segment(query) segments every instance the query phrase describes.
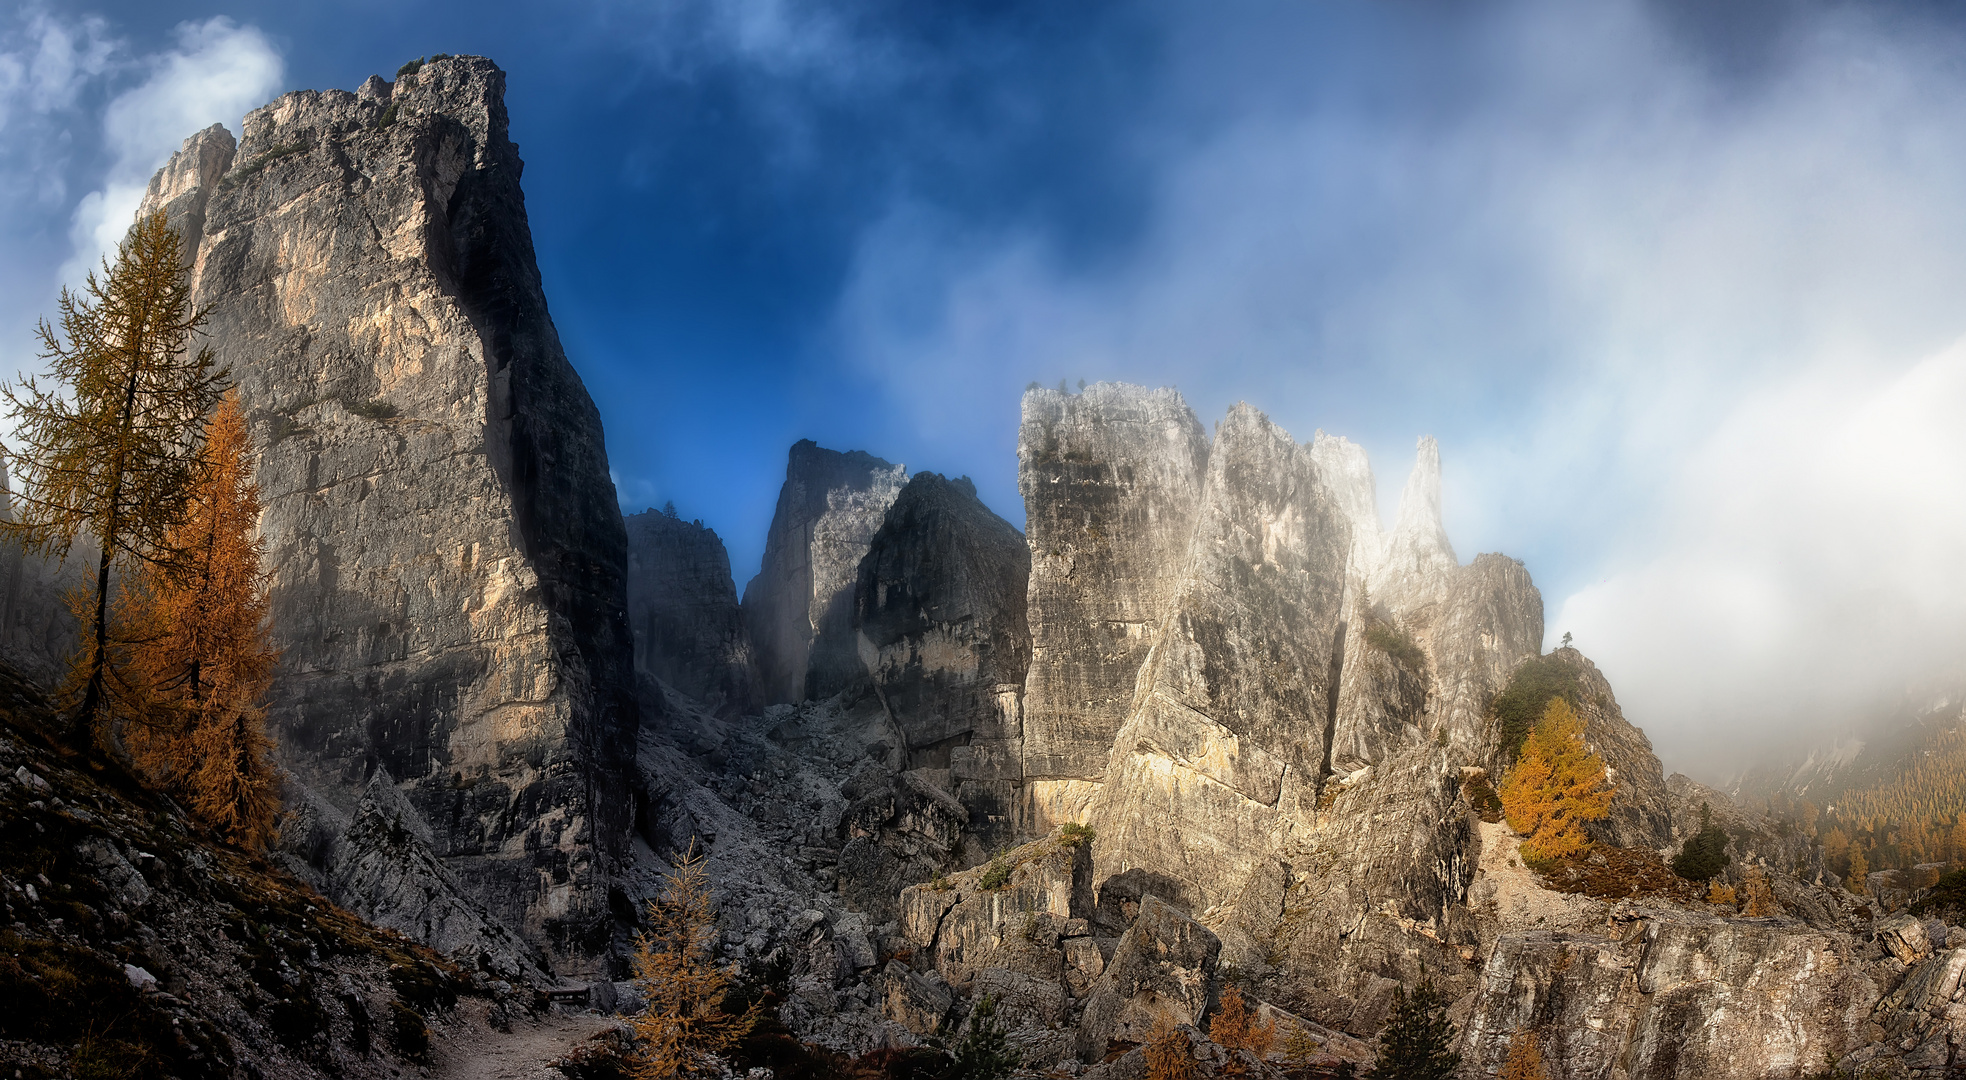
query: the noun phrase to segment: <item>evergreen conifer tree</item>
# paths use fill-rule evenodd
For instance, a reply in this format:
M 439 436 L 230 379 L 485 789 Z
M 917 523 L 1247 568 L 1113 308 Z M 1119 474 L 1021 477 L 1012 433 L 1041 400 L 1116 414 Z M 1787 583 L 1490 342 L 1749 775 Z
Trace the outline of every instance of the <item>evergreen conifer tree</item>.
M 1591 842 L 1581 823 L 1607 817 L 1613 793 L 1602 760 L 1584 745 L 1584 723 L 1563 697 L 1554 697 L 1547 703 L 1543 717 L 1525 741 L 1518 758 L 1498 792 L 1509 824 L 1524 837 L 1521 850 L 1528 859 L 1545 860 L 1560 858 L 1587 848 Z
M 0 535 L 63 558 L 85 532 L 99 547 L 93 591 L 83 600 L 84 638 L 71 675 L 78 698 L 67 735 L 73 744 L 86 746 L 97 718 L 118 689 L 112 682 L 109 624 L 112 566 L 128 558 L 141 565 L 171 558 L 169 534 L 181 517 L 194 478 L 204 422 L 226 381 L 208 349 L 188 350 L 206 315 L 193 307 L 179 237 L 160 213 L 138 221 L 100 277 L 91 272 L 79 293 L 62 290 L 59 332 L 45 321 L 38 327 L 48 386 L 34 378 L 1 386 L 15 429 L 16 517 L 0 523 Z
M 986 993 L 972 1010 L 967 1031 L 953 1053 L 953 1060 L 943 1080 L 1000 1080 L 1016 1069 L 1021 1062 L 1021 1056 L 1010 1047 L 1002 1024 L 995 1015 L 996 1002 Z
M 1396 988 L 1392 1016 L 1381 1034 L 1378 1061 L 1367 1075 L 1368 1080 L 1450 1080 L 1460 1063 L 1460 1056 L 1450 1050 L 1457 1033 L 1444 1015 L 1447 1004 L 1428 980 L 1409 996 L 1402 988 Z
M 1684 843 L 1681 852 L 1672 859 L 1672 868 L 1677 875 L 1690 881 L 1705 881 L 1718 875 L 1731 861 L 1725 850 L 1730 840 L 1725 830 L 1713 822 L 1710 805 L 1703 802 L 1701 808 L 1701 829 Z

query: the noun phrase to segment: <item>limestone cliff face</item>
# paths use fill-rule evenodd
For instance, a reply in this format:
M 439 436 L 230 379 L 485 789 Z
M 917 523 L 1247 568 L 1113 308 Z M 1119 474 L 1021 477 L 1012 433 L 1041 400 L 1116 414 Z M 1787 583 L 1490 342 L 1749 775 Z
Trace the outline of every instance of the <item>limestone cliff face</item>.
M 1044 389 L 1026 392 L 1019 438 L 1020 489 L 1025 501 L 1032 562 L 1029 591 L 1033 662 L 1025 686 L 1023 768 L 1027 791 L 1041 807 L 1050 803 L 1051 788 L 1070 798 L 1073 785 L 1103 778 L 1117 733 L 1131 711 L 1136 677 L 1178 585 L 1192 537 L 1208 460 L 1208 438 L 1179 393 L 1101 382 L 1076 395 Z
M 480 57 L 437 60 L 392 84 L 373 77 L 357 92 L 293 92 L 247 116 L 239 145 L 219 126 L 195 135 L 151 183 L 144 210 L 163 209 L 186 237 L 198 303 L 211 305 L 210 344 L 238 381 L 258 449 L 275 643 L 285 651 L 269 714 L 284 765 L 316 794 L 349 816 L 378 769 L 395 779 L 449 873 L 498 917 L 552 950 L 563 967 L 582 968 L 609 940 L 608 883 L 628 832 L 627 778 L 637 720 L 623 584 L 627 546 L 611 483 L 598 414 L 558 343 L 535 264 L 519 180 L 524 165 L 507 133 L 503 71 Z
M 1031 652 L 1025 600 L 1031 554 L 1022 534 L 983 505 L 967 477 L 950 481 L 932 472 L 913 476 L 889 508 L 858 569 L 855 621 L 860 660 L 907 747 L 910 768 L 949 769 L 952 791 L 969 811 L 972 830 L 983 835 L 986 848 L 1008 840 L 1021 734 L 1021 700 Z
M 715 712 L 739 712 L 751 702 L 756 674 L 725 547 L 713 529 L 652 511 L 624 517 L 628 540 L 626 590 L 628 618 L 633 629 L 637 669 L 704 703 Z
M 1141 672 L 1131 714 L 1117 735 L 1093 819 L 1103 837 L 1097 867 L 1102 877 L 1138 868 L 1185 884 L 1173 898 L 1197 908 L 1230 887 L 1284 819 L 1296 815 L 1299 796 L 1313 797 L 1321 778 L 1333 699 L 1342 595 L 1352 539 L 1348 522 L 1323 484 L 1312 455 L 1254 409 L 1239 404 L 1217 430 L 1183 573 Z
M 742 613 L 759 666 L 761 695 L 766 703 L 792 703 L 833 694 L 864 673 L 853 628 L 854 596 L 861 560 L 907 478 L 905 469 L 858 450 L 841 454 L 804 439 L 791 448 L 787 472 L 767 538 L 762 568 L 745 589 Z

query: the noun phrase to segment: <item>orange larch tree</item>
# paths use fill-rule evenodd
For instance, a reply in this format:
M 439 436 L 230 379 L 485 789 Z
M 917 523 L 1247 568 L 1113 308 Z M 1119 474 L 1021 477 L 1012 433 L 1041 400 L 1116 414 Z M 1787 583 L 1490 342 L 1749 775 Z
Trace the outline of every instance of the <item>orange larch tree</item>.
M 715 965 L 710 948 L 715 936 L 714 902 L 703 858 L 693 842 L 669 875 L 662 896 L 648 904 L 648 929 L 638 937 L 631 961 L 637 988 L 646 1001 L 646 1010 L 630 1019 L 638 1046 L 632 1074 L 638 1080 L 667 1080 L 704 1071 L 710 1056 L 734 1048 L 751 1030 L 759 1018 L 756 1004 L 739 1016 L 724 1011 L 723 1004 L 733 982 L 733 972 Z
M 1581 824 L 1607 817 L 1613 793 L 1603 761 L 1583 742 L 1584 723 L 1565 699 L 1558 697 L 1551 699 L 1541 720 L 1525 741 L 1519 756 L 1499 792 L 1508 823 L 1523 836 L 1522 851 L 1527 858 L 1542 860 L 1555 859 L 1586 849 L 1591 843 Z
M 229 393 L 211 419 L 186 514 L 167 539 L 172 558 L 151 565 L 120 605 L 119 635 L 131 643 L 131 683 L 145 688 L 149 705 L 129 738 L 133 755 L 152 775 L 186 798 L 193 812 L 231 839 L 260 848 L 271 841 L 278 800 L 262 703 L 279 657 L 266 638 L 267 586 L 256 529 L 261 507 L 252 473 L 251 446 L 236 393 Z

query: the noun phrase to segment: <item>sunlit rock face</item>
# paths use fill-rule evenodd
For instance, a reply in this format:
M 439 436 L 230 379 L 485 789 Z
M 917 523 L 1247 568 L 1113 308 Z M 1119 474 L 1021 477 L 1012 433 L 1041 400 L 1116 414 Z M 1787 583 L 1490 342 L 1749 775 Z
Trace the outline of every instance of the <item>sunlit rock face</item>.
M 726 550 L 718 535 L 698 521 L 685 521 L 654 510 L 624 517 L 628 542 L 626 594 L 628 616 L 634 632 L 636 669 L 698 700 L 717 713 L 736 713 L 751 703 L 756 673 Z
M 1299 801 L 1312 802 L 1321 780 L 1335 697 L 1336 649 L 1351 536 L 1348 522 L 1322 483 L 1312 455 L 1254 409 L 1239 404 L 1217 430 L 1184 568 L 1137 683 L 1133 709 L 1112 744 L 1106 784 L 1092 816 L 1103 838 L 1095 864 L 1102 877 L 1138 868 L 1182 883 L 1174 899 L 1198 908 L 1232 888 L 1286 820 L 1299 816 Z
M 865 675 L 853 626 L 859 565 L 907 478 L 905 468 L 860 451 L 836 452 L 803 439 L 790 450 L 786 476 L 767 537 L 762 569 L 746 586 L 743 603 L 744 620 L 757 661 L 764 704 L 789 703 L 830 696 Z
M 1136 677 L 1177 589 L 1193 531 L 1207 465 L 1208 442 L 1202 426 L 1177 392 L 1101 382 L 1076 395 L 1041 389 L 1026 392 L 1019 436 L 1020 489 L 1025 502 L 1031 559 L 1029 594 L 1032 660 L 1025 686 L 1022 766 L 1032 827 L 1041 830 L 1050 819 L 1081 820 L 1089 783 L 1104 777 L 1117 733 L 1131 711 Z
M 151 183 L 144 210 L 163 209 L 184 235 L 198 303 L 210 306 L 210 345 L 238 382 L 258 451 L 274 642 L 284 651 L 269 714 L 283 764 L 317 796 L 349 816 L 377 769 L 394 778 L 448 872 L 496 916 L 550 950 L 564 970 L 590 967 L 610 937 L 609 880 L 629 832 L 627 779 L 637 721 L 623 580 L 627 552 L 596 409 L 560 347 L 535 266 L 520 180 L 523 164 L 507 131 L 503 71 L 480 57 L 435 60 L 392 84 L 373 77 L 357 91 L 295 92 L 247 115 L 240 143 L 218 126 L 194 136 Z

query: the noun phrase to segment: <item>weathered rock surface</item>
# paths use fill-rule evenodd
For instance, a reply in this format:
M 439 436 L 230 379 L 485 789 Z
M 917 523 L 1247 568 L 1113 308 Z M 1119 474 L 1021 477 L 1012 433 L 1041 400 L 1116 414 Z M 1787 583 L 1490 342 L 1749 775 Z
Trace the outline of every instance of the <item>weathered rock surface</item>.
M 1351 539 L 1347 520 L 1334 506 L 1310 453 L 1255 410 L 1239 404 L 1221 425 L 1212 450 L 1186 566 L 1140 676 L 1132 714 L 1114 739 L 1106 783 L 1090 818 L 1101 833 L 1097 862 L 1101 879 L 1139 868 L 1181 883 L 1173 899 L 1196 910 L 1224 896 L 1299 812 L 1298 799 L 1314 800 L 1322 772 L 1334 698 L 1334 657 Z
M 143 209 L 165 211 L 184 234 L 198 303 L 209 305 L 211 346 L 238 382 L 258 447 L 274 643 L 285 651 L 269 714 L 284 766 L 325 801 L 351 814 L 371 776 L 385 769 L 432 830 L 433 849 L 468 892 L 571 969 L 591 968 L 610 942 L 609 881 L 624 856 L 636 711 L 623 581 L 627 553 L 596 409 L 561 350 L 540 285 L 519 184 L 523 165 L 507 133 L 503 71 L 480 57 L 437 59 L 393 84 L 372 77 L 357 93 L 297 91 L 247 115 L 240 144 L 218 126 L 196 135 L 153 180 Z
M 759 668 L 763 700 L 768 703 L 790 703 L 826 697 L 864 675 L 853 624 L 860 563 L 907 478 L 906 469 L 860 451 L 840 453 L 803 440 L 791 447 L 786 474 L 767 539 L 762 568 L 746 587 L 742 610 Z
M 653 510 L 623 518 L 627 535 L 626 601 L 638 672 L 655 677 L 717 711 L 740 711 L 751 702 L 756 673 L 725 546 L 713 530 Z
M 1211 1003 L 1213 981 L 1221 947 L 1214 933 L 1182 912 L 1151 895 L 1142 899 L 1137 918 L 1115 945 L 1113 955 L 1088 997 L 1078 1034 L 1078 1053 L 1081 1060 L 1097 1060 L 1104 1055 L 1110 1040 L 1144 1044 L 1158 1022 L 1199 1026 Z
M 1033 654 L 1025 689 L 1023 771 L 1039 829 L 1055 816 L 1045 809 L 1054 793 L 1069 797 L 1072 782 L 1102 779 L 1118 732 L 1131 710 L 1136 677 L 1179 582 L 1194 529 L 1208 457 L 1208 438 L 1191 410 L 1174 390 L 1099 383 L 1076 395 L 1046 389 L 1026 392 L 1019 438 L 1020 488 L 1025 501 L 1032 562 L 1028 605 Z
M 954 795 L 968 808 L 971 830 L 988 849 L 1011 838 L 1014 785 L 1020 776 L 1021 700 L 1031 652 L 1025 600 L 1031 554 L 1022 534 L 982 504 L 968 478 L 949 480 L 933 473 L 920 473 L 911 478 L 890 507 L 858 570 L 855 617 L 861 661 L 906 745 L 909 768 L 949 770 Z

